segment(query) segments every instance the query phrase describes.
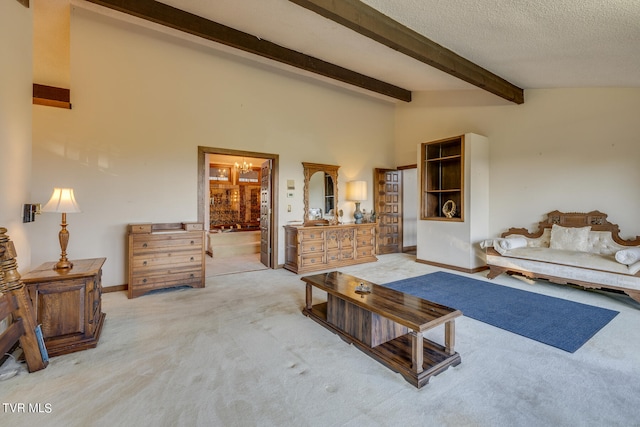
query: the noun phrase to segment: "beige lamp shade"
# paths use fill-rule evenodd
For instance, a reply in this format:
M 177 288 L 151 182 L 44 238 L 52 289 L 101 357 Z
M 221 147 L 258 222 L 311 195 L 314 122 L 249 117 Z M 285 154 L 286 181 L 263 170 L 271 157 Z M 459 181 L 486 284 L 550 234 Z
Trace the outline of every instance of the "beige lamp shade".
M 347 182 L 346 193 L 347 200 L 356 201 L 363 201 L 367 200 L 367 185 L 366 181 L 351 181 Z
M 54 188 L 52 196 L 42 209 L 43 212 L 64 213 L 77 213 L 81 212 L 80 208 L 75 199 L 73 188 Z

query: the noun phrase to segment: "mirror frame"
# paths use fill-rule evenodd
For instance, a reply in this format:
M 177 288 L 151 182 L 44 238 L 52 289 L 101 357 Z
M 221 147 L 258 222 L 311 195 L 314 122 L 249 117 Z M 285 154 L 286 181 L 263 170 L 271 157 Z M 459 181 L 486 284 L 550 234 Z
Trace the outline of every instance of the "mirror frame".
M 337 206 L 338 208 L 338 172 L 339 166 L 306 162 L 302 162 L 304 173 L 304 190 L 303 194 L 304 198 L 304 216 L 303 223 L 306 225 L 329 224 L 334 225 L 338 223 Z M 323 172 L 331 177 L 333 182 L 333 192 L 335 200 L 335 209 L 336 213 L 331 220 L 324 219 L 322 220 L 309 220 L 309 184 L 311 176 L 317 172 Z

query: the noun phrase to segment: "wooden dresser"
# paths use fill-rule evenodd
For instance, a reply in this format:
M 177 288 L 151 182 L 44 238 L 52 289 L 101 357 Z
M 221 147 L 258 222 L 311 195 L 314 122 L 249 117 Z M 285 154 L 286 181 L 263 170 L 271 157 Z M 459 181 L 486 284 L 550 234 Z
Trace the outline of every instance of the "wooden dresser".
M 37 323 L 42 325 L 42 331 L 48 353 L 51 357 L 96 347 L 100 336 L 105 317 L 101 309 L 101 300 L 102 288 L 101 283 L 102 267 L 107 258 L 97 258 L 93 259 L 72 260 L 73 265 L 72 269 L 54 270 L 55 262 L 47 262 L 21 277 L 26 286 L 33 304 Z
M 366 223 L 364 224 L 351 224 L 316 226 L 285 226 L 285 268 L 299 274 L 325 269 L 376 261 L 376 237 L 375 233 L 376 223 Z
M 205 286 L 205 235 L 202 223 L 167 223 L 163 224 L 139 223 L 129 225 L 128 245 L 129 249 L 128 298 L 134 298 L 153 290 L 182 286 L 201 288 Z

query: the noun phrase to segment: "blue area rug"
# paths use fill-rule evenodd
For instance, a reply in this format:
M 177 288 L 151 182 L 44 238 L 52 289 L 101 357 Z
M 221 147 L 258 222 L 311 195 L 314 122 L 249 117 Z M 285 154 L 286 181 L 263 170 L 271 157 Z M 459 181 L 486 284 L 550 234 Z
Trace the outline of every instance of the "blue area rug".
M 465 316 L 572 353 L 576 351 L 619 313 L 619 312 L 521 290 L 444 272 L 438 272 L 389 283 L 384 286 L 453 308 L 461 310 Z

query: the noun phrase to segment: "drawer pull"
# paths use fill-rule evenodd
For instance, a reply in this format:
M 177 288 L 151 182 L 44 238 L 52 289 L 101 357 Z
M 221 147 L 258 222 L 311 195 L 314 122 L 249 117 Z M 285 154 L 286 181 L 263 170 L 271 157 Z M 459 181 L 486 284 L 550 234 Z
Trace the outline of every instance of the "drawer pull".
M 147 281 L 147 279 L 145 278 L 141 281 L 144 283 L 148 282 Z
M 313 251 L 315 251 L 316 250 L 314 246 L 312 246 L 311 249 Z
M 145 266 L 149 263 L 146 261 L 144 261 L 143 264 Z
M 194 273 L 191 273 L 190 276 L 190 278 L 194 278 Z
M 194 240 L 191 240 L 190 244 L 192 245 L 196 242 Z
M 191 256 L 190 261 L 194 261 L 194 257 L 192 257 Z
M 145 248 L 149 247 L 148 246 L 148 244 L 147 243 L 143 243 L 142 247 Z

